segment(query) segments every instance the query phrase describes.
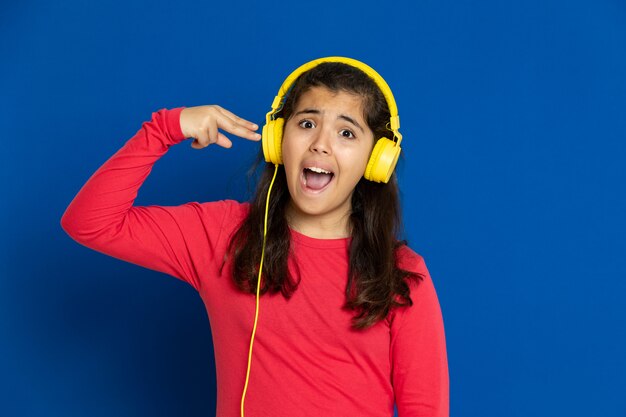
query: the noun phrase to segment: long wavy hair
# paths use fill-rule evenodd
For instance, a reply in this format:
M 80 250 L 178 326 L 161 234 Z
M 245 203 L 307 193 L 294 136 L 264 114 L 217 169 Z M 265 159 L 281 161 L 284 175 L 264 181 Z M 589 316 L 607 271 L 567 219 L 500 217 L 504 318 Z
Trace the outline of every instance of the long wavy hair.
M 355 187 L 351 200 L 352 208 L 349 220 L 351 239 L 349 250 L 349 269 L 345 290 L 346 299 L 344 307 L 355 312 L 352 322 L 353 329 L 365 329 L 385 318 L 393 307 L 412 305 L 408 281 L 421 279 L 420 275 L 399 268 L 397 264 L 397 252 L 406 242 L 397 239 L 401 226 L 401 214 L 397 181 L 395 172 L 387 184 L 372 182 L 362 178 Z M 342 91 L 358 95 L 363 99 L 364 117 L 375 138 L 392 137 L 387 127 L 390 114 L 385 98 L 375 82 L 366 74 L 357 68 L 343 63 L 323 63 L 304 73 L 297 79 L 287 97 L 279 115 L 285 119 L 289 119 L 301 95 L 313 87 L 322 86 L 334 92 Z M 296 270 L 294 275 L 288 270 L 288 259 L 290 255 L 290 230 L 285 214 L 290 198 L 284 169 L 281 164 L 273 187 L 269 205 L 268 228 L 260 294 L 281 292 L 288 299 L 297 289 L 300 279 Z M 267 193 L 274 171 L 273 165 L 267 163 L 260 176 L 247 216 L 229 241 L 228 257 L 233 257 L 233 279 L 238 288 L 245 292 L 256 293 L 258 271 L 263 240 L 263 224 Z

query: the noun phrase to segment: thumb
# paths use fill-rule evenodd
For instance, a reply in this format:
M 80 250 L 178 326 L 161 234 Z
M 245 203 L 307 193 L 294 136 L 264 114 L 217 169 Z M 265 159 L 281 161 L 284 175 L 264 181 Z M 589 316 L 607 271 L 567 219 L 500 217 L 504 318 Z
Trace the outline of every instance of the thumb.
M 217 139 L 216 144 L 225 148 L 231 148 L 232 146 L 232 141 L 225 136 L 225 135 L 220 132 L 219 131 Z
M 198 141 L 197 139 L 193 138 L 193 141 L 191 143 L 191 147 L 194 149 L 202 149 L 206 146 L 201 145 Z

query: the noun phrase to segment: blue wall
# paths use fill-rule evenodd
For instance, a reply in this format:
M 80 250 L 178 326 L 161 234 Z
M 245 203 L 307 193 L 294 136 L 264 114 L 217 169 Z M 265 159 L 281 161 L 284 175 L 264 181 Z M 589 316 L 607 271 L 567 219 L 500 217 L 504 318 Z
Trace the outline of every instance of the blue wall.
M 626 247 L 626 8 L 622 1 L 407 1 L 387 10 L 346 1 L 319 1 L 306 4 L 134 1 L 112 6 L 103 2 L 33 1 L 3 3 L 0 15 L 0 132 L 2 146 L 0 170 L 5 197 L 0 200 L 2 227 L 0 285 L 0 416 L 210 416 L 215 412 L 215 380 L 209 323 L 201 301 L 191 287 L 171 277 L 106 257 L 74 243 L 58 224 L 67 205 L 88 177 L 160 108 L 216 103 L 260 124 L 282 79 L 299 64 L 322 55 L 343 55 L 361 59 L 379 70 L 394 90 L 402 118 L 405 158 L 400 168 L 407 239 L 425 258 L 438 290 L 446 327 L 451 381 L 452 416 L 624 416 L 626 412 L 626 263 L 624 254 Z M 213 148 L 197 151 L 182 143 L 159 161 L 139 194 L 137 203 L 170 205 L 245 195 L 245 173 L 258 148 L 239 140 L 231 151 Z

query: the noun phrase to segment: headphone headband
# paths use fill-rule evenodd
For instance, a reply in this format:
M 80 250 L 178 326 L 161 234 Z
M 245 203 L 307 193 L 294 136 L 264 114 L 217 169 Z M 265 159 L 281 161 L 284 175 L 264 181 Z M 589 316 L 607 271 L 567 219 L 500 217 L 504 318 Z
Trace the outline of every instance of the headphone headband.
M 266 117 L 266 122 L 270 121 L 272 117 L 282 105 L 286 95 L 299 76 L 320 64 L 328 62 L 343 63 L 354 67 L 362 71 L 366 74 L 374 81 L 381 91 L 387 103 L 390 113 L 390 128 L 397 140 L 397 144 L 400 144 L 402 136 L 398 131 L 400 127 L 400 121 L 397 106 L 391 90 L 384 78 L 368 65 L 355 59 L 344 57 L 332 56 L 313 60 L 302 65 L 293 71 L 284 81 L 280 87 L 277 95 L 274 99 L 271 110 Z

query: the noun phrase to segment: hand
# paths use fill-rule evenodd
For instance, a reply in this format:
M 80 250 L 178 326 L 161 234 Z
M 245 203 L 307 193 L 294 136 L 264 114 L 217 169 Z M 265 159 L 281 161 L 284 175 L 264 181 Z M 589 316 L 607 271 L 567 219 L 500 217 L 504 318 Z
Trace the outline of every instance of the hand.
M 232 145 L 232 141 L 217 129 L 220 129 L 246 139 L 257 141 L 261 139 L 261 135 L 255 132 L 259 127 L 255 124 L 237 116 L 231 112 L 217 105 L 205 105 L 203 106 L 190 107 L 182 110 L 180 117 L 180 124 L 183 134 L 188 138 L 195 138 L 190 147 L 197 149 L 202 149 L 212 144 L 216 144 L 225 148 L 230 148 Z

